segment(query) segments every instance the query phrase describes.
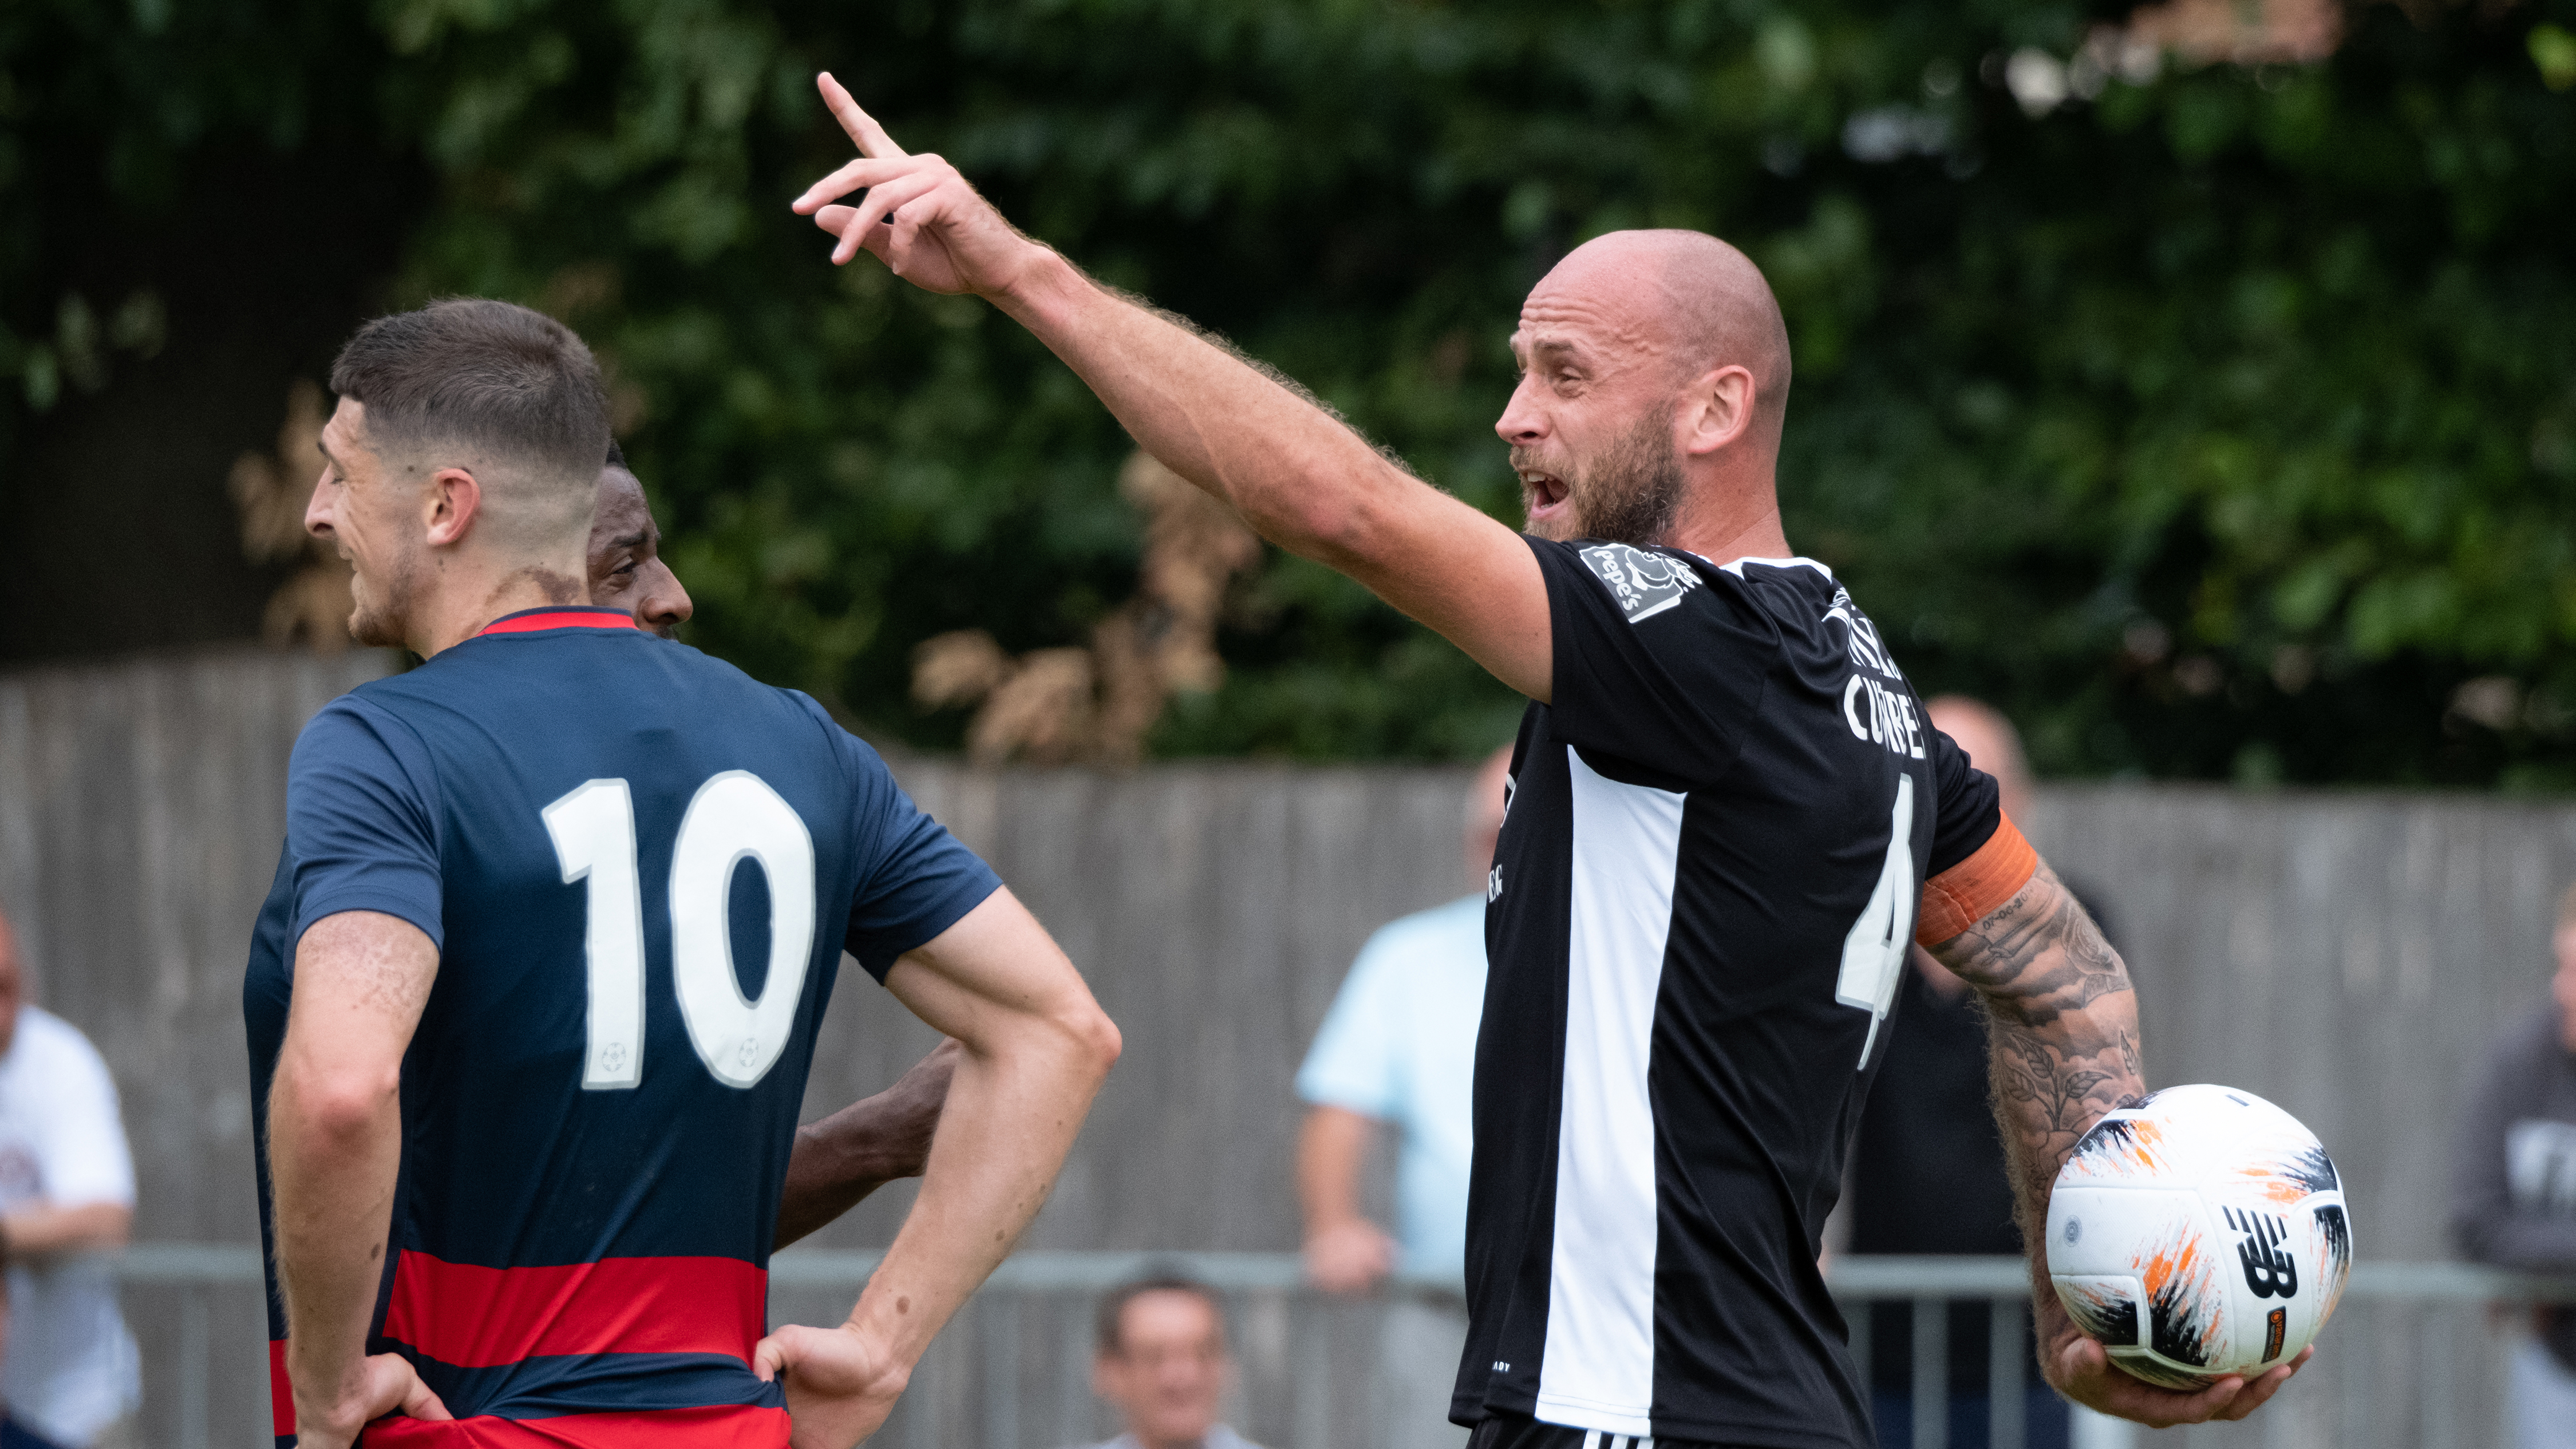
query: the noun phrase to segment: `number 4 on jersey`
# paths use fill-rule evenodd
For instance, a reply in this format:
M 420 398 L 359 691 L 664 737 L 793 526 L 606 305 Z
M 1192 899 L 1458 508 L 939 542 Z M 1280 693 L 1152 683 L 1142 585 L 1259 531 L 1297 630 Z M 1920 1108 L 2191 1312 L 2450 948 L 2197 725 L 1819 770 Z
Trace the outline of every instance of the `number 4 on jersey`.
M 1913 878 L 1911 845 L 1914 808 L 1913 776 L 1900 773 L 1892 806 L 1889 845 L 1876 887 L 1845 939 L 1835 999 L 1841 1004 L 1870 1011 L 1873 1015 L 1858 1066 L 1866 1066 L 1876 1033 L 1890 1008 L 1911 938 L 1920 895 Z
M 747 1089 L 762 1080 L 791 1037 L 815 932 L 815 858 L 810 833 L 794 810 L 757 776 L 738 770 L 719 773 L 700 786 L 683 817 L 674 846 L 668 895 L 675 989 L 688 1035 L 709 1072 L 728 1086 Z M 631 793 L 624 778 L 587 781 L 542 810 L 566 883 L 587 882 L 587 1029 L 582 1086 L 586 1090 L 627 1090 L 640 1085 L 645 1017 L 645 958 L 640 880 Z M 734 867 L 749 860 L 766 876 L 770 904 L 769 967 L 758 998 L 743 995 L 732 959 L 729 900 Z

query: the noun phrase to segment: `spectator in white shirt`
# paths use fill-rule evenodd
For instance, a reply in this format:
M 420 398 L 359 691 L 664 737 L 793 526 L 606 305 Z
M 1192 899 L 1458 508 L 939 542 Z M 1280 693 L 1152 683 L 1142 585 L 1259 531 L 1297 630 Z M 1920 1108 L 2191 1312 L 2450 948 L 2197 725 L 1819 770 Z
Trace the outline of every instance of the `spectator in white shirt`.
M 1463 818 L 1464 897 L 1388 924 L 1369 939 L 1345 979 L 1297 1076 L 1297 1091 L 1308 1106 L 1299 1141 L 1296 1177 L 1306 1222 L 1304 1248 L 1310 1279 L 1338 1295 L 1376 1292 L 1392 1273 L 1408 1280 L 1387 1299 L 1380 1321 L 1380 1378 L 1375 1449 L 1462 1449 L 1468 1432 L 1448 1422 L 1451 1398 L 1468 1329 L 1463 1295 L 1467 1197 L 1473 1132 L 1471 1091 L 1486 972 L 1484 925 L 1487 886 L 1505 806 L 1510 747 L 1492 754 L 1470 782 Z M 1394 1237 L 1362 1214 L 1359 1187 L 1366 1154 L 1382 1130 L 1397 1141 Z
M 134 1442 L 133 1413 L 139 1402 L 139 1356 L 119 1310 L 112 1270 L 99 1253 L 121 1247 L 129 1238 L 135 1196 L 133 1167 L 111 1075 L 99 1053 L 74 1026 L 25 1001 L 24 977 L 13 933 L 0 916 L 0 1237 L 6 1244 L 9 1325 L 6 1361 L 0 1363 L 0 1394 L 11 1418 L 68 1449 L 120 1449 Z

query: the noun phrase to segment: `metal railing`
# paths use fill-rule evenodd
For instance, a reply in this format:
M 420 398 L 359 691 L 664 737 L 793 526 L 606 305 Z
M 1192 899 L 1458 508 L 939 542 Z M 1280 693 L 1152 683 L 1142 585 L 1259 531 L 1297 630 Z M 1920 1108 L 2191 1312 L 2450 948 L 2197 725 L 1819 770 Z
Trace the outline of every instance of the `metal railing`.
M 1330 1300 L 1308 1289 L 1296 1253 L 1024 1252 L 1007 1260 L 935 1347 L 878 1443 L 907 1448 L 1046 1449 L 1096 1438 L 1106 1426 L 1088 1392 L 1089 1312 L 1099 1292 L 1148 1270 L 1180 1270 L 1224 1292 L 1232 1303 L 1245 1429 L 1289 1449 L 1412 1449 L 1369 1441 L 1375 1319 L 1385 1301 Z M 243 1245 L 136 1244 L 116 1261 L 141 1333 L 146 1319 L 146 1442 L 190 1449 L 268 1444 L 258 1249 Z M 1832 1264 L 1828 1285 L 1845 1306 L 1864 1383 L 1869 1379 L 1870 1318 L 1891 1300 L 1907 1303 L 1912 1325 L 1912 1437 L 1881 1449 L 1948 1449 L 1949 1303 L 1989 1302 L 1988 1393 L 1992 1449 L 2023 1449 L 2021 1406 L 2032 1368 L 2022 1349 L 2028 1302 L 2027 1268 L 2016 1258 L 1842 1256 Z M 2576 1279 L 2545 1281 L 2457 1263 L 2364 1262 L 2356 1267 L 2343 1312 L 2477 1310 L 2498 1304 L 2576 1301 Z M 2434 1366 L 2425 1354 L 2363 1352 L 2334 1407 L 2346 1424 L 2390 1419 L 2372 1396 L 2392 1387 L 2368 1360 L 2419 1364 L 2406 1418 L 2426 1429 L 2390 1431 L 2389 1443 L 2471 1443 L 2483 1432 L 2460 1413 L 2486 1391 Z M 844 1309 L 879 1261 L 877 1253 L 799 1249 L 771 1260 L 772 1318 L 813 1322 Z M 1429 1284 L 1398 1284 L 1396 1294 L 1437 1293 Z

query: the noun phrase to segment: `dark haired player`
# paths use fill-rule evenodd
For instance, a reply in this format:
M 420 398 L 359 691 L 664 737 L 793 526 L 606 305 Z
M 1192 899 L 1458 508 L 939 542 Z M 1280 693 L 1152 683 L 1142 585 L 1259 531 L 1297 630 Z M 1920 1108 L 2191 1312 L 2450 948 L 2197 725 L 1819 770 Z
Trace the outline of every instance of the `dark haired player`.
M 638 627 L 668 640 L 676 638 L 677 627 L 691 619 L 695 607 L 686 590 L 660 554 L 661 534 L 641 483 L 630 468 L 621 449 L 612 442 L 597 485 L 594 513 L 587 545 L 590 602 L 628 612 Z
M 867 250 L 925 290 L 983 295 L 1079 373 L 1144 448 L 1287 549 L 1337 568 L 1446 637 L 1531 701 L 1515 751 L 1506 821 L 1488 888 L 1488 992 L 1477 1056 L 1468 1264 L 1471 1330 L 1451 1409 L 1481 1449 L 1656 1442 L 1819 1448 L 1872 1443 L 1872 1429 L 1816 1255 L 1910 938 L 1981 990 L 1992 1013 L 1995 1081 L 2023 1224 L 2040 1223 L 2056 1165 L 2093 1118 L 2142 1088 L 2134 998 L 2119 958 L 1997 807 L 1994 786 L 1936 731 L 1866 615 L 1824 565 L 1793 556 L 1780 524 L 1775 477 L 1791 372 L 1788 333 L 1759 269 L 1717 238 L 1678 231 L 1613 232 L 1573 251 L 1529 293 L 1511 342 L 1522 376 L 1496 425 L 1521 479 L 1528 522 L 1520 535 L 1411 475 L 1298 390 L 1176 321 L 1098 284 L 1007 222 L 944 160 L 906 154 L 826 75 L 824 98 L 862 153 L 794 203 L 837 237 L 836 263 Z M 2291 1366 L 2184 1396 L 2118 1374 L 2047 1289 L 2044 1245 L 2028 1234 L 2046 1377 L 2076 1400 L 2151 1423 L 2244 1416 L 2277 1390 Z
M 906 801 L 875 756 L 806 699 L 639 632 L 627 614 L 579 603 L 607 425 L 596 368 L 576 337 L 541 315 L 499 302 L 453 301 L 369 323 L 341 353 L 308 527 L 352 559 L 355 638 L 408 647 L 426 662 L 326 706 L 298 741 L 287 789 L 291 906 L 269 955 L 293 981 L 282 1030 L 264 1017 L 259 960 L 246 993 L 273 1193 L 273 1256 L 290 1332 L 281 1355 L 292 1403 L 277 1432 L 326 1449 L 353 1443 L 512 1446 L 787 1445 L 848 1446 L 881 1422 L 930 1337 L 996 1263 L 1039 1204 L 1117 1047 L 1117 1035 L 1054 944 L 984 866 Z M 845 1325 L 762 1334 L 765 1272 L 816 1028 L 844 947 L 910 1008 L 963 1044 L 918 1203 Z

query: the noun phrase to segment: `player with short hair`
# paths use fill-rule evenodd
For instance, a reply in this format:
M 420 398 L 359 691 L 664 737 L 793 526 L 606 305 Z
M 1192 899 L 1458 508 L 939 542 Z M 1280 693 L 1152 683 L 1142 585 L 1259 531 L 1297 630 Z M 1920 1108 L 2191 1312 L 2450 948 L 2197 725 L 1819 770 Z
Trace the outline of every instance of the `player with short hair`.
M 1654 1441 L 1804 1448 L 1871 1443 L 1865 1401 L 1815 1257 L 1909 940 L 1919 938 L 1988 1000 L 1999 1098 L 2025 1228 L 2039 1224 L 2057 1163 L 2096 1116 L 2142 1091 L 2134 998 L 2121 962 L 1996 805 L 1994 785 L 1933 729 L 1876 629 L 1830 570 L 1789 550 L 1774 482 L 1791 372 L 1788 333 L 1760 270 L 1716 237 L 1681 231 L 1614 232 L 1573 250 L 1528 295 L 1512 343 L 1522 376 L 1496 426 L 1523 484 L 1524 535 L 1424 483 L 1278 375 L 1107 287 L 1012 227 L 939 157 L 908 155 L 826 74 L 824 98 L 862 153 L 793 203 L 837 237 L 836 263 L 868 250 L 918 287 L 990 299 L 1076 370 L 1145 449 L 1285 548 L 1338 569 L 1442 634 L 1528 699 L 1488 905 L 1489 980 L 1478 1052 L 1468 1259 L 1471 1330 L 1451 1409 L 1481 1449 Z M 2117 1373 L 2048 1290 L 2044 1245 L 2028 1232 L 2046 1376 L 2078 1401 L 2152 1423 L 2244 1416 L 2278 1389 L 2290 1367 L 2183 1396 Z
M 590 599 L 593 604 L 628 611 L 638 628 L 674 640 L 678 627 L 693 616 L 695 604 L 660 552 L 662 536 L 641 483 L 618 446 L 612 442 L 597 485 L 595 509 L 587 546 Z
M 806 698 L 639 631 L 627 614 L 585 603 L 586 548 L 607 434 L 605 400 L 588 350 L 560 324 L 508 303 L 458 299 L 368 323 L 341 353 L 308 526 L 353 562 L 353 638 L 410 648 L 424 663 L 333 701 L 299 738 L 287 785 L 290 906 L 256 947 L 245 994 L 270 1186 L 271 1256 L 290 1334 L 275 1353 L 290 1396 L 276 1430 L 308 1446 L 381 1445 L 787 1445 L 848 1446 L 881 1423 L 926 1344 L 1035 1213 L 1118 1046 L 1117 1034 L 1061 952 L 985 866 L 906 800 L 879 759 Z M 917 1205 L 844 1325 L 762 1333 L 766 1270 L 814 1037 L 844 948 L 910 1008 L 963 1044 Z

